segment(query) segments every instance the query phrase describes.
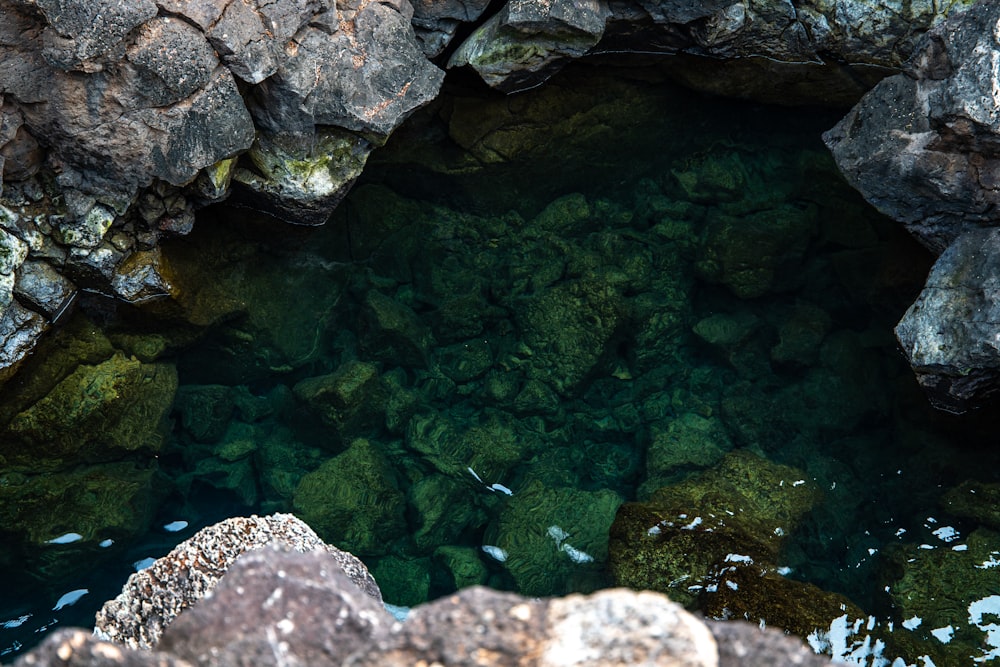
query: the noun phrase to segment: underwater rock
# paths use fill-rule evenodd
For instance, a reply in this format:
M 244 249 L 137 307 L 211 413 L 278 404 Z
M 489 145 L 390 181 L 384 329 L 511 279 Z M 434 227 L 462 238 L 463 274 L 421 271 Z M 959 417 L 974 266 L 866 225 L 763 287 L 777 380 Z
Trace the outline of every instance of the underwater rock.
M 565 487 L 549 489 L 537 481 L 531 481 L 506 500 L 497 520 L 487 530 L 485 539 L 508 553 L 503 565 L 509 571 L 523 594 L 533 596 L 561 595 L 569 591 L 585 591 L 596 590 L 605 584 L 603 572 L 607 558 L 607 535 L 616 511 L 624 499 L 611 490 L 587 491 Z
M 96 365 L 83 364 L 63 379 L 43 398 L 17 414 L 2 429 L 4 443 L 0 451 L 9 466 L 38 470 L 69 467 L 77 463 L 112 460 L 130 452 L 155 453 L 161 448 L 165 434 L 165 419 L 172 404 L 177 385 L 176 369 L 170 364 L 144 364 L 134 359 L 128 359 L 120 352 Z
M 293 389 L 294 394 L 320 416 L 324 423 L 333 428 L 338 442 L 345 442 L 378 429 L 384 421 L 388 393 L 378 374 L 376 366 L 370 363 L 352 360 L 339 367 L 334 373 L 302 380 Z
M 220 440 L 224 435 L 235 410 L 235 404 L 229 387 L 221 385 L 182 385 L 178 389 L 172 410 L 180 414 L 182 427 L 198 442 L 211 443 Z
M 641 488 L 640 495 L 644 495 L 643 490 L 650 492 L 659 488 L 694 468 L 708 468 L 718 463 L 733 446 L 721 420 L 716 417 L 706 417 L 689 412 L 665 422 L 656 422 L 650 425 L 650 440 L 647 446 L 645 463 L 646 479 Z
M 440 472 L 456 480 L 465 480 L 484 487 L 508 481 L 508 471 L 527 459 L 542 446 L 538 434 L 529 430 L 523 422 L 502 411 L 489 409 L 469 421 L 444 414 L 417 415 L 410 422 L 407 429 L 406 444 Z
M 329 542 L 339 544 L 353 553 L 368 556 L 387 554 L 393 542 L 406 535 L 405 498 L 398 488 L 394 471 L 384 454 L 373 444 L 366 440 L 354 440 L 345 452 L 328 460 L 317 469 L 303 477 L 294 493 L 294 507 L 297 514 Z
M 476 503 L 476 497 L 482 493 L 478 490 L 471 491 L 469 481 L 457 480 L 445 475 L 435 474 L 425 476 L 412 485 L 408 493 L 408 502 L 417 515 L 417 526 L 413 534 L 414 544 L 420 553 L 429 553 L 441 544 L 453 544 L 459 542 L 462 534 L 472 526 L 485 524 L 486 520 L 485 515 Z
M 437 547 L 433 555 L 433 561 L 445 570 L 451 578 L 456 591 L 472 586 L 485 585 L 488 578 L 488 571 L 480 556 L 481 551 L 472 547 L 452 546 L 445 546 Z
M 145 569 L 130 576 L 119 596 L 105 603 L 97 615 L 95 633 L 99 638 L 132 648 L 149 649 L 155 647 L 164 631 L 179 614 L 207 596 L 241 555 L 276 542 L 284 548 L 302 552 L 323 551 L 331 555 L 348 578 L 369 597 L 381 603 L 378 586 L 361 561 L 350 554 L 323 543 L 312 530 L 301 521 L 288 514 L 276 514 L 265 517 L 252 516 L 232 518 L 203 529 Z
M 610 529 L 609 568 L 616 584 L 635 588 L 661 591 L 682 604 L 696 606 L 710 586 L 716 585 L 715 574 L 726 567 L 727 559 L 749 559 L 763 569 L 775 569 L 782 544 L 801 519 L 819 501 L 820 491 L 797 469 L 772 463 L 743 449 L 728 453 L 717 466 L 681 483 L 659 489 L 645 502 L 623 504 Z M 768 620 L 766 609 L 760 609 L 758 617 Z
M 941 506 L 951 514 L 974 520 L 995 530 L 1000 530 L 1000 484 L 979 482 L 971 479 L 966 481 L 948 490 L 941 498 Z
M 390 604 L 407 607 L 418 605 L 428 600 L 431 581 L 431 561 L 430 557 L 412 558 L 389 555 L 378 559 L 371 568 L 371 573 L 380 584 L 380 588 L 383 599 Z
M 700 276 L 709 282 L 723 284 L 737 296 L 744 299 L 759 297 L 774 289 L 787 290 L 795 286 L 794 274 L 799 269 L 809 242 L 815 231 L 815 211 L 787 205 L 778 208 L 741 217 L 718 214 L 711 216 L 703 234 L 696 267 Z
M 927 654 L 938 664 L 967 664 L 989 660 L 1000 647 L 996 635 L 996 615 L 1000 609 L 1000 597 L 996 593 L 997 569 L 1000 565 L 1000 534 L 984 528 L 973 530 L 962 542 L 937 545 L 905 545 L 887 554 L 889 562 L 886 568 L 888 588 L 893 602 L 897 619 L 904 623 L 892 633 L 892 641 L 909 655 Z
M 434 343 L 433 336 L 413 310 L 407 306 L 373 289 L 368 292 L 365 298 L 359 330 L 362 350 L 376 360 L 401 366 L 418 367 L 426 366 L 430 349 Z
M 966 232 L 944 251 L 933 266 L 920 295 L 903 316 L 895 329 L 897 337 L 921 386 L 934 406 L 947 411 L 961 413 L 983 404 L 1000 389 L 1000 352 L 994 324 L 1000 316 L 1000 306 L 994 287 L 1000 279 L 1000 230 L 993 228 Z
M 616 288 L 597 279 L 582 279 L 563 282 L 526 299 L 520 304 L 515 316 L 523 341 L 528 348 L 527 371 L 529 377 L 549 384 L 556 392 L 565 396 L 574 394 L 584 380 L 596 370 L 621 322 L 623 307 L 623 298 Z
M 27 568 L 38 577 L 56 580 L 77 568 L 81 558 L 92 560 L 100 558 L 97 542 L 108 539 L 127 544 L 147 531 L 163 495 L 163 486 L 155 465 L 122 462 L 82 465 L 67 470 L 35 475 L 16 474 L 8 470 L 0 475 L 0 523 L 5 541 L 12 552 L 18 554 L 19 563 L 6 563 L 9 567 Z M 67 533 L 75 533 L 80 539 L 65 545 L 55 544 L 54 540 Z

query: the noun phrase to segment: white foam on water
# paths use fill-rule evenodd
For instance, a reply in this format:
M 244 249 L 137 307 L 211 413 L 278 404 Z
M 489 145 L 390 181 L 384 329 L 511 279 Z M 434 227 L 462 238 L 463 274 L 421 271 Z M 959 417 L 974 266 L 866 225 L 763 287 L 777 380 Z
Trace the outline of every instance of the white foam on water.
M 73 605 L 83 597 L 89 593 L 89 589 L 76 589 L 61 596 L 53 608 L 53 612 L 59 610 L 65 607 Z
M 481 548 L 485 553 L 499 562 L 505 562 L 508 557 L 508 553 L 503 549 L 497 546 L 491 545 L 483 545 Z
M 82 539 L 82 535 L 74 532 L 69 532 L 47 541 L 46 544 L 57 544 L 57 545 L 74 543 Z
M 155 563 L 156 559 L 152 557 L 148 557 L 143 559 L 133 562 L 133 567 L 136 572 L 143 570 L 149 567 Z
M 914 616 L 908 619 L 907 619 L 902 622 L 902 627 L 908 630 L 914 630 L 922 624 L 922 618 L 918 616 Z
M 934 629 L 929 632 L 942 643 L 946 644 L 950 642 L 954 634 L 954 630 L 953 626 L 949 625 L 944 627 Z
M 166 524 L 162 528 L 168 532 L 178 532 L 184 529 L 189 525 L 187 521 L 181 520 L 177 520 Z

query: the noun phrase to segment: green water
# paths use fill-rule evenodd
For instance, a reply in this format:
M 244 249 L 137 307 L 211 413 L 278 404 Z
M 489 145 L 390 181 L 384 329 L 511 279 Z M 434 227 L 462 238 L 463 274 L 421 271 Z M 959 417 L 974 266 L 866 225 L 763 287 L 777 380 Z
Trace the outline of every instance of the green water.
M 932 260 L 891 222 L 876 214 L 841 180 L 819 138 L 840 112 L 762 107 L 701 96 L 669 85 L 654 71 L 577 67 L 530 93 L 508 99 L 453 80 L 438 103 L 414 116 L 372 160 L 361 182 L 322 229 L 288 227 L 255 212 L 225 206 L 204 211 L 190 237 L 167 243 L 162 253 L 175 298 L 133 310 L 92 296 L 27 369 L 41 380 L 19 378 L 3 390 L 7 467 L 0 481 L 0 507 L 6 515 L 0 560 L 16 585 L 0 604 L 0 650 L 29 645 L 54 624 L 84 623 L 143 557 L 162 555 L 175 542 L 226 515 L 293 510 L 330 542 L 363 557 L 391 603 L 410 606 L 475 583 L 542 596 L 610 586 L 608 533 L 618 508 L 716 469 L 740 451 L 792 468 L 813 493 L 811 509 L 783 532 L 778 559 L 787 576 L 845 596 L 883 624 L 916 613 L 891 594 L 921 567 L 957 572 L 968 563 L 927 564 L 980 526 L 941 509 L 941 494 L 968 478 L 996 484 L 1000 467 L 988 414 L 960 420 L 931 412 L 896 348 L 891 328 L 917 293 Z M 925 635 L 897 648 L 911 661 L 945 646 Z M 999 593 L 956 574 L 955 595 Z M 85 412 L 88 404 L 111 405 L 123 406 L 108 424 Z M 976 557 L 1000 546 L 995 534 L 978 530 Z M 25 396 L 41 396 L 56 384 L 55 397 L 34 414 Z M 63 592 L 88 589 L 80 601 L 52 611 Z M 953 526 L 959 541 L 945 541 L 931 531 Z M 699 604 L 686 585 L 667 592 Z M 719 506 L 724 499 L 697 501 L 690 511 Z M 81 538 L 64 545 L 50 540 L 74 532 Z

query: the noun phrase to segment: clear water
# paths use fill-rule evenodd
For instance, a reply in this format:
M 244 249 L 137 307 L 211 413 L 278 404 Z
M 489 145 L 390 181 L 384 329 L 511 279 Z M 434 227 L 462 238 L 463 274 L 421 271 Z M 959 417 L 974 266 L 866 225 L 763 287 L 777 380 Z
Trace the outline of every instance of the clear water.
M 330 541 L 363 557 L 391 603 L 409 606 L 476 582 L 542 596 L 610 585 L 605 569 L 608 526 L 617 506 L 709 468 L 729 449 L 746 449 L 795 468 L 824 491 L 823 500 L 792 533 L 782 555 L 791 576 L 843 594 L 880 619 L 899 615 L 884 587 L 897 580 L 892 550 L 906 544 L 945 547 L 932 531 L 949 524 L 964 536 L 977 525 L 941 511 L 940 494 L 967 478 L 996 483 L 1000 468 L 989 414 L 960 419 L 934 413 L 920 394 L 892 338 L 892 327 L 918 291 L 931 259 L 893 224 L 873 211 L 840 179 L 819 138 L 840 112 L 764 107 L 701 96 L 669 85 L 656 71 L 582 67 L 568 70 L 541 89 L 509 99 L 454 80 L 437 104 L 413 117 L 373 159 L 365 177 L 324 228 L 292 228 L 252 211 L 223 207 L 204 211 L 192 235 L 163 249 L 177 298 L 138 311 L 90 297 L 64 336 L 102 338 L 129 354 L 175 367 L 179 383 L 163 447 L 119 456 L 134 466 L 155 466 L 141 512 L 130 496 L 131 519 L 105 547 L 93 514 L 63 517 L 63 529 L 42 540 L 6 531 L 0 550 L 8 581 L 0 600 L 0 652 L 8 658 L 57 625 L 90 625 L 97 606 L 116 593 L 136 562 L 164 554 L 179 540 L 228 515 L 294 510 Z M 674 422 L 709 424 L 711 436 L 651 455 Z M 36 483 L 54 471 L 3 473 L 0 485 Z M 73 531 L 89 537 L 66 544 L 45 543 Z M 64 594 L 88 590 L 70 605 Z

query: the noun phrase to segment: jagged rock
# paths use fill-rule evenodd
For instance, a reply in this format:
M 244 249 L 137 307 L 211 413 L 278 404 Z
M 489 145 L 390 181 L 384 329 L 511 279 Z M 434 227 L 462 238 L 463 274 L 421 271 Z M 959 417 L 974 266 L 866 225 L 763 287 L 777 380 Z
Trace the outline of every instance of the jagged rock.
M 209 597 L 179 616 L 164 632 L 156 649 L 169 652 L 200 665 L 272 664 L 335 665 L 352 655 L 369 650 L 375 637 L 386 634 L 393 620 L 377 596 L 366 594 L 344 571 L 338 558 L 326 550 L 295 551 L 269 548 L 241 555 L 229 568 Z
M 451 57 L 448 67 L 472 66 L 487 84 L 507 92 L 533 87 L 559 69 L 570 59 L 580 57 L 598 43 L 604 32 L 605 19 L 610 12 L 601 0 L 555 0 L 547 3 L 518 0 L 506 4 L 503 9 L 474 32 Z
M 876 78 L 905 61 L 919 36 L 946 15 L 971 3 L 962 1 L 934 4 L 881 0 L 877 2 L 814 0 L 797 4 L 788 0 L 669 2 L 582 0 L 551 3 L 538 0 L 512 0 L 493 18 L 470 35 L 453 56 L 448 67 L 471 65 L 488 84 L 506 92 L 536 86 L 572 59 L 584 54 L 634 52 L 683 53 L 729 60 L 720 66 L 695 59 L 680 59 L 671 65 L 688 84 L 722 94 L 750 96 L 783 103 L 834 99 L 839 104 L 860 97 L 875 80 L 869 70 L 876 69 Z
M 982 404 L 1000 389 L 1000 352 L 995 323 L 1000 319 L 1000 303 L 997 299 L 996 286 L 1000 278 L 1000 228 L 969 231 L 960 236 L 937 260 L 920 295 L 907 311 L 896 327 L 896 335 L 920 383 L 935 406 L 948 411 L 960 413 Z
M 77 287 L 53 268 L 50 264 L 40 261 L 28 260 L 18 267 L 14 289 L 14 294 L 52 322 L 57 323 L 67 314 L 77 295 Z
M 580 666 L 649 664 L 667 667 L 726 667 L 739 664 L 774 664 L 829 665 L 830 661 L 811 655 L 801 642 L 770 630 L 767 634 L 748 624 L 706 624 L 658 593 L 608 590 L 587 596 L 573 595 L 564 598 L 538 599 L 476 587 L 412 609 L 405 622 L 398 622 L 381 606 L 377 592 L 358 589 L 359 579 L 344 567 L 343 552 L 300 549 L 272 543 L 272 548 L 258 549 L 226 564 L 227 571 L 209 598 L 179 615 L 151 651 L 109 643 L 99 630 L 96 637 L 70 630 L 52 634 L 41 645 L 18 660 L 17 667 L 52 663 L 100 667 L 119 665 L 181 667 L 185 665 L 225 666 L 289 664 L 375 666 L 434 664 L 477 666 L 522 664 L 543 667 L 571 664 Z M 166 588 L 147 588 L 147 604 L 161 605 Z M 186 595 L 191 583 L 178 577 L 170 580 L 179 594 Z M 204 561 L 190 571 L 201 576 L 205 567 Z M 151 567 L 168 562 L 172 554 Z
M 990 86 L 1000 85 L 1000 76 L 993 67 L 991 54 L 995 54 L 1000 5 L 981 2 L 933 29 L 922 39 L 903 73 L 883 80 L 835 127 L 823 135 L 846 179 L 882 212 L 903 223 L 923 244 L 939 254 L 967 230 L 996 224 L 993 209 L 1000 200 L 1000 150 L 997 141 L 1000 130 Z
M 276 514 L 265 517 L 233 518 L 203 529 L 147 568 L 130 576 L 119 596 L 107 602 L 97 614 L 95 633 L 98 637 L 134 648 L 150 649 L 156 645 L 164 631 L 180 613 L 211 593 L 223 576 L 242 554 L 276 542 L 286 548 L 302 552 L 327 551 L 352 582 L 369 596 L 381 603 L 378 587 L 362 563 L 350 554 L 323 543 L 309 527 L 291 515 Z
M 15 301 L 13 302 L 0 313 L 0 383 L 12 377 L 25 358 L 37 344 L 38 338 L 49 326 L 39 314 L 25 308 Z

